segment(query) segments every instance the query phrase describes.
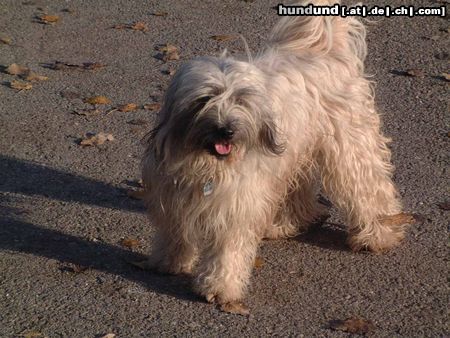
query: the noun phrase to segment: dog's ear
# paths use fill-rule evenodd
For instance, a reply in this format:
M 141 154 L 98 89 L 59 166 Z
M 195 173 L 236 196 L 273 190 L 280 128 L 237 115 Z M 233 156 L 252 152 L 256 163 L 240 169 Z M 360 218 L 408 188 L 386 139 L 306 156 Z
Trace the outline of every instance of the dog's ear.
M 285 144 L 279 140 L 279 137 L 276 125 L 273 120 L 264 120 L 259 133 L 259 137 L 261 145 L 264 151 L 274 155 L 280 155 L 284 152 L 285 148 Z

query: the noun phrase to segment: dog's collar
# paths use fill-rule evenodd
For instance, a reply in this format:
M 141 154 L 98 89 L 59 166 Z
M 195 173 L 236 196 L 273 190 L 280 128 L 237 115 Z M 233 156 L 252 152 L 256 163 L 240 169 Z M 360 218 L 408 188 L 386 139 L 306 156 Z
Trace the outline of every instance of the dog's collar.
M 208 196 L 212 194 L 214 189 L 214 186 L 213 177 L 211 177 L 204 183 L 203 188 L 203 194 L 204 196 Z

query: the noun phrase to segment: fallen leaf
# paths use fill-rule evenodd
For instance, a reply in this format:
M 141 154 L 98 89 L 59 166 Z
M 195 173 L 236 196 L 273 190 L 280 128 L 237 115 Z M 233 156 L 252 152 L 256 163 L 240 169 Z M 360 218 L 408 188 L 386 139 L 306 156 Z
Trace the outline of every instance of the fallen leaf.
M 87 117 L 96 115 L 100 114 L 100 110 L 98 109 L 92 108 L 94 109 L 80 110 L 75 110 L 74 109 L 73 114 L 81 116 L 87 116 Z
M 176 52 L 177 51 L 177 47 L 171 44 L 167 43 L 167 44 L 159 46 L 156 48 L 161 52 L 165 53 L 169 53 Z
M 441 75 L 444 80 L 449 81 L 450 81 L 450 74 L 448 73 L 442 73 Z
M 45 335 L 37 331 L 26 331 L 21 334 L 21 337 L 26 338 L 41 338 L 45 337 Z
M 92 146 L 101 145 L 105 143 L 107 141 L 113 141 L 114 139 L 113 135 L 101 132 L 97 134 L 86 134 L 86 137 L 79 142 L 79 145 L 84 146 Z
M 249 308 L 244 304 L 240 302 L 231 302 L 223 304 L 220 306 L 220 310 L 227 313 L 243 315 L 244 316 L 248 316 L 250 313 Z
M 129 112 L 134 111 L 139 107 L 134 103 L 127 103 L 129 104 L 125 104 L 118 107 L 117 110 L 119 110 L 121 112 Z
M 375 328 L 374 324 L 371 321 L 360 318 L 349 318 L 345 320 L 334 320 L 329 323 L 329 327 L 334 330 L 346 332 L 356 334 L 366 334 L 374 330 Z
M 159 111 L 161 107 L 161 104 L 159 103 L 151 103 L 150 104 L 146 104 L 142 107 L 146 110 L 153 111 Z
M 10 45 L 12 43 L 12 39 L 4 35 L 0 35 L 0 42 L 4 44 Z
M 42 16 L 38 16 L 38 20 L 39 19 L 41 23 L 50 24 L 54 24 L 58 22 L 59 20 L 59 16 L 55 15 L 40 15 Z
M 77 264 L 68 264 L 70 265 L 65 265 L 60 267 L 59 270 L 63 272 L 76 273 L 81 273 L 89 269 L 89 267 Z
M 149 30 L 148 25 L 144 22 L 137 22 L 130 26 L 130 27 L 132 30 L 145 32 Z
M 49 68 L 55 70 L 78 70 L 95 71 L 103 68 L 107 65 L 101 63 L 95 62 L 85 62 L 81 64 L 71 64 L 66 62 L 60 61 L 54 61 L 53 63 L 45 64 L 44 67 Z
M 94 105 L 101 105 L 110 104 L 111 102 L 107 97 L 103 96 L 94 96 L 85 99 L 84 102 L 87 103 Z
M 143 22 L 136 22 L 132 24 L 118 24 L 112 27 L 115 29 L 121 30 L 124 29 L 130 29 L 132 30 L 145 32 L 149 30 L 148 25 L 147 23 Z
M 408 75 L 412 77 L 424 77 L 425 75 L 424 71 L 420 69 L 410 69 L 406 71 L 406 75 Z
M 137 125 L 145 125 L 149 123 L 150 122 L 144 119 L 135 119 L 127 121 L 128 124 Z
M 107 333 L 109 334 L 106 334 L 100 337 L 101 338 L 115 338 L 116 336 L 116 335 L 112 333 Z
M 450 201 L 446 201 L 448 202 L 443 202 L 438 204 L 439 208 L 446 211 L 450 210 Z
M 70 64 L 65 62 L 59 61 L 54 61 L 53 63 L 47 64 L 46 63 L 45 67 L 55 70 L 59 70 L 74 69 L 79 68 L 80 66 L 76 64 Z
M 32 71 L 31 70 L 28 74 L 23 76 L 23 77 L 26 81 L 35 82 L 44 81 L 48 80 L 48 77 L 40 75 Z
M 28 90 L 32 89 L 32 84 L 28 82 L 19 81 L 15 80 L 14 80 L 10 82 L 9 85 L 12 88 L 20 91 L 24 90 Z
M 233 35 L 213 35 L 209 37 L 215 41 L 222 42 L 229 41 L 237 39 L 237 36 Z
M 171 44 L 165 44 L 167 45 L 158 46 L 156 49 L 162 53 L 157 57 L 160 59 L 166 62 L 170 60 L 179 60 L 180 58 L 179 53 L 177 47 Z
M 400 213 L 395 215 L 385 216 L 383 217 L 379 220 L 382 225 L 389 226 L 398 226 L 408 224 L 412 224 L 416 221 L 413 215 L 406 213 Z
M 103 68 L 107 65 L 101 63 L 95 62 L 86 62 L 84 63 L 78 67 L 84 70 L 95 71 Z
M 254 267 L 258 269 L 262 267 L 264 264 L 264 260 L 260 257 L 256 257 L 254 263 Z
M 154 12 L 150 15 L 157 16 L 167 16 L 168 14 L 168 12 L 162 11 L 158 11 Z
M 140 200 L 144 199 L 146 194 L 145 190 L 128 190 L 127 193 L 128 197 L 132 198 L 133 199 Z
M 120 245 L 121 245 L 128 248 L 132 249 L 136 247 L 140 244 L 138 240 L 130 238 L 125 238 L 120 241 Z
M 29 68 L 25 66 L 24 66 L 18 64 L 14 63 L 10 65 L 5 69 L 5 72 L 11 75 L 23 75 L 28 73 L 29 72 Z

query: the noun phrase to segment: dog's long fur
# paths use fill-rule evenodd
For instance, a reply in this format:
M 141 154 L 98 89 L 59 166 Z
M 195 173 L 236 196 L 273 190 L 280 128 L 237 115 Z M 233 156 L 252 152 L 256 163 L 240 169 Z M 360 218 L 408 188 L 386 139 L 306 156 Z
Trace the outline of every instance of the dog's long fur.
M 346 217 L 349 230 L 349 244 L 353 250 L 365 249 L 380 252 L 395 246 L 403 237 L 403 227 L 386 226 L 379 221 L 380 217 L 400 213 L 401 205 L 391 178 L 393 170 L 387 138 L 380 133 L 380 118 L 376 111 L 371 83 L 364 75 L 364 59 L 366 55 L 365 27 L 353 17 L 283 17 L 271 33 L 267 47 L 253 61 L 240 61 L 226 56 L 198 58 L 183 65 L 170 83 L 155 129 L 150 133 L 143 163 L 143 177 L 147 192 L 146 200 L 151 220 L 158 230 L 148 265 L 170 273 L 194 273 L 196 290 L 210 301 L 228 302 L 242 299 L 248 283 L 258 245 L 262 238 L 277 238 L 293 235 L 323 214 L 323 207 L 317 201 L 317 191 L 320 181 L 324 191 Z M 217 142 L 217 130 L 232 129 L 231 152 L 225 157 L 213 152 Z M 317 5 L 329 4 L 329 1 L 313 1 Z

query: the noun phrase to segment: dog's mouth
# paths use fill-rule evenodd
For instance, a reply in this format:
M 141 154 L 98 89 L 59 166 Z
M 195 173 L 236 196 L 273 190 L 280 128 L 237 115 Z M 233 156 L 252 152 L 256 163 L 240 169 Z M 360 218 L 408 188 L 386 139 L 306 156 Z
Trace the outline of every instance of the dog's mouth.
M 222 156 L 226 156 L 230 154 L 232 149 L 232 145 L 230 142 L 226 141 L 219 141 L 214 144 L 214 149 L 217 155 Z

